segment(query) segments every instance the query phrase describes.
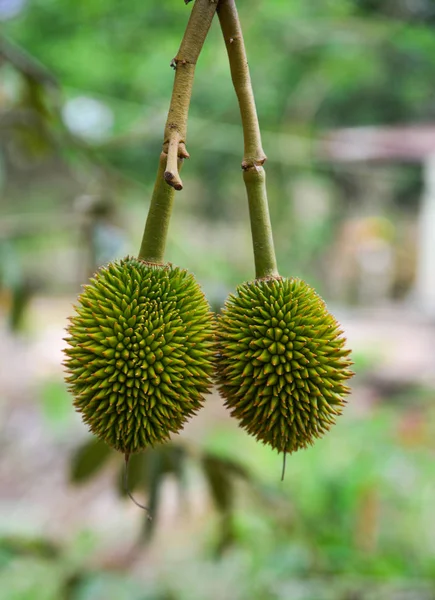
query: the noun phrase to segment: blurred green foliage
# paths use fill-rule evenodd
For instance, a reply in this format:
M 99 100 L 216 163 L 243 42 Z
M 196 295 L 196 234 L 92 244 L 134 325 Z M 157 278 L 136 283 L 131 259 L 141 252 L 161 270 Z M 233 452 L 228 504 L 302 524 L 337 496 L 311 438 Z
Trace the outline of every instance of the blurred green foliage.
M 176 479 L 180 493 L 202 481 L 215 508 L 202 535 L 170 532 L 164 560 L 154 560 L 132 539 L 140 567 L 98 564 L 98 532 L 78 532 L 76 538 L 57 542 L 43 538 L 0 538 L 0 594 L 8 600 L 222 600 L 432 600 L 435 577 L 433 451 L 435 424 L 432 392 L 413 388 L 387 404 L 345 415 L 330 436 L 288 460 L 286 482 L 280 486 L 276 455 L 226 426 L 213 429 L 195 452 L 181 442 L 131 458 L 130 489 L 145 493 L 155 508 L 164 482 Z M 82 248 L 86 243 L 95 262 L 95 238 L 102 226 L 113 241 L 115 225 L 129 231 L 128 252 L 137 250 L 156 167 L 173 78 L 169 63 L 177 51 L 189 10 L 181 0 L 131 1 L 125 6 L 114 0 L 36 0 L 24 2 L 15 17 L 0 23 L 0 152 L 1 280 L 17 292 L 11 310 L 12 326 L 20 327 L 29 289 L 69 290 L 81 279 Z M 344 216 L 355 212 L 355 181 L 350 171 L 318 162 L 314 150 L 315 137 L 328 128 L 363 125 L 421 123 L 434 119 L 435 13 L 432 0 L 238 0 L 267 153 L 272 218 L 282 272 L 306 275 L 321 288 L 325 282 L 327 251 Z M 177 198 L 167 258 L 196 272 L 217 308 L 231 287 L 253 275 L 246 205 L 239 169 L 243 139 L 220 31 L 215 23 L 200 60 L 194 89 L 188 145 L 192 158 L 184 167 L 185 192 Z M 118 458 L 113 480 L 122 496 L 122 459 L 94 442 L 79 447 L 72 455 L 71 479 L 84 484 Z M 40 407 L 50 434 L 68 429 L 67 396 L 63 384 L 51 380 L 40 385 Z M 400 164 L 387 172 L 397 212 L 410 212 L 420 185 L 419 167 Z M 298 221 L 298 182 L 307 179 L 331 200 L 328 216 Z M 89 221 L 82 198 L 95 198 L 119 209 Z M 368 377 L 379 358 L 375 351 L 356 353 L 357 370 Z M 153 571 L 144 586 L 141 566 L 149 560 Z M 152 526 L 145 519 L 141 539 L 150 535 Z M 12 0 L 0 1 L 0 11 Z
M 215 559 L 215 539 L 226 531 L 215 518 L 208 534 L 188 539 L 178 531 L 166 533 L 165 560 L 153 564 L 154 573 L 144 586 L 140 576 L 130 574 L 130 562 L 118 565 L 116 571 L 89 560 L 97 541 L 79 536 L 65 545 L 42 540 L 7 539 L 0 540 L 0 584 L 13 600 L 70 598 L 76 600 L 116 599 L 121 598 L 195 600 L 228 598 L 286 600 L 293 598 L 304 600 L 364 600 L 406 598 L 430 600 L 435 579 L 435 561 L 432 549 L 434 486 L 432 475 L 432 456 L 435 415 L 432 403 L 421 412 L 385 407 L 378 407 L 364 418 L 346 415 L 336 427 L 335 431 L 310 449 L 293 455 L 288 462 L 285 484 L 279 484 L 279 469 L 275 453 L 226 427 L 216 428 L 210 433 L 202 450 L 206 476 L 210 482 L 210 493 L 223 515 L 232 506 L 232 545 Z M 82 450 L 75 458 L 72 476 L 81 478 L 77 462 L 85 457 Z M 239 480 L 234 490 L 227 480 L 234 468 Z M 195 485 L 195 471 L 186 471 L 186 485 Z M 146 564 L 139 545 L 131 559 Z M 181 446 L 165 446 L 162 451 L 172 453 L 181 450 Z M 130 483 L 138 492 L 139 478 L 133 476 Z M 138 457 L 133 472 L 142 463 L 146 454 Z M 168 475 L 174 464 L 168 461 L 164 470 Z M 24 568 L 29 575 L 24 582 L 19 575 Z M 415 423 L 416 412 L 422 417 L 421 423 Z M 257 483 L 242 482 L 249 471 L 249 481 Z M 243 456 L 243 466 L 236 466 Z
M 45 379 L 42 383 L 39 390 L 39 394 L 41 401 L 41 411 L 47 424 L 51 430 L 51 432 L 59 437 L 64 436 L 70 424 L 71 412 L 71 397 L 64 382 L 57 379 Z
M 346 170 L 318 162 L 312 141 L 325 129 L 347 126 L 426 122 L 434 117 L 432 80 L 435 67 L 435 37 L 432 32 L 433 10 L 429 0 L 416 3 L 348 0 L 305 2 L 298 0 L 239 0 L 266 151 L 269 155 L 269 196 L 281 271 L 304 276 L 328 290 L 325 278 L 325 249 L 332 241 L 344 211 L 356 210 L 352 203 L 352 178 Z M 169 63 L 176 53 L 189 10 L 181 0 L 163 0 L 146 5 L 136 0 L 121 10 L 114 0 L 77 3 L 68 1 L 34 0 L 15 18 L 3 23 L 2 36 L 25 50 L 39 67 L 42 63 L 61 85 L 62 94 L 55 93 L 44 69 L 36 80 L 27 74 L 21 85 L 4 66 L 6 100 L 11 93 L 20 108 L 32 104 L 38 116 L 38 125 L 7 131 L 0 149 L 6 164 L 3 204 L 7 212 L 29 202 L 59 215 L 70 213 L 77 195 L 90 192 L 115 197 L 118 205 L 134 212 L 130 250 L 136 252 L 146 211 L 142 204 L 152 187 L 173 78 Z M 230 287 L 252 275 L 246 205 L 239 170 L 243 138 L 220 31 L 215 22 L 199 62 L 192 103 L 188 145 L 192 158 L 183 170 L 186 187 L 175 208 L 168 258 L 194 270 L 218 303 Z M 294 183 L 305 177 L 316 181 L 334 202 L 329 216 L 318 223 L 301 220 L 294 206 L 299 192 Z M 400 210 L 410 210 L 419 187 L 418 168 L 404 165 L 390 177 L 394 196 L 398 198 Z M 32 193 L 22 197 L 22 183 L 32 175 Z M 218 244 L 220 228 L 227 230 L 227 239 Z M 26 172 L 22 172 L 23 144 L 26 148 Z M 64 127 L 68 124 L 80 130 L 79 136 Z M 194 227 L 196 241 L 186 239 Z M 12 155 L 8 138 L 14 134 Z M 34 159 L 29 173 L 29 152 Z M 92 127 L 98 127 L 96 139 Z

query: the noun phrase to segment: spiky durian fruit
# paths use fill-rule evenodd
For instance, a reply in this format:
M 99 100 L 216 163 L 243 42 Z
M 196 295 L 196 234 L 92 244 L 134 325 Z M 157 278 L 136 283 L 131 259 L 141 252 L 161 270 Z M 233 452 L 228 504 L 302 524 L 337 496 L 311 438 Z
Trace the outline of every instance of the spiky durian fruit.
M 339 324 L 328 311 L 323 300 L 310 286 L 300 279 L 270 278 L 246 283 L 239 286 L 235 295 L 230 296 L 217 325 L 217 379 L 220 391 L 231 413 L 250 434 L 281 452 L 291 453 L 312 443 L 329 429 L 341 412 L 348 389 L 344 384 L 353 374 L 350 369 L 351 364 Z
M 214 319 L 204 295 L 193 276 L 186 271 L 175 267 L 154 265 L 128 257 L 99 270 L 79 298 L 79 304 L 68 328 L 68 333 L 65 365 L 68 373 L 67 381 L 74 396 L 74 404 L 93 433 L 117 450 L 129 454 L 166 440 L 181 429 L 187 418 L 196 413 L 203 403 L 203 394 L 209 392 L 212 372 Z

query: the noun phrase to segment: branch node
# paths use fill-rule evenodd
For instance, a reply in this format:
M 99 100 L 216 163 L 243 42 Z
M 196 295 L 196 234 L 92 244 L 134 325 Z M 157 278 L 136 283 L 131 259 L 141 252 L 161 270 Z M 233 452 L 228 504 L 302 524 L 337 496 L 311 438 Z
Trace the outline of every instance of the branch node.
M 164 179 L 171 186 L 177 190 L 181 190 L 183 185 L 178 172 L 177 163 L 179 159 L 189 158 L 189 154 L 186 149 L 185 142 L 187 135 L 187 122 L 196 64 L 217 8 L 217 2 L 213 0 L 196 0 L 181 44 L 177 54 L 171 62 L 171 66 L 175 71 L 175 78 L 170 108 L 165 128 L 163 151 L 168 154 L 166 167 L 164 173 Z M 190 0 L 185 0 L 187 5 Z
M 164 177 L 165 181 L 176 190 L 179 191 L 183 189 L 183 184 L 179 174 L 178 165 L 178 160 L 181 153 L 180 146 L 180 134 L 175 130 L 172 129 L 168 144 L 166 170 L 165 168 Z
M 190 157 L 190 155 L 187 150 L 184 142 L 180 142 L 179 144 L 178 153 L 178 157 L 181 159 L 189 159 Z
M 244 159 L 241 164 L 242 170 L 246 171 L 252 169 L 256 169 L 263 166 L 268 158 L 264 154 L 263 157 L 259 159 Z
M 196 65 L 196 62 L 192 60 L 188 60 L 183 58 L 180 58 L 177 56 L 171 60 L 170 66 L 176 71 L 179 65 L 183 66 L 190 65 Z
M 177 179 L 177 175 L 172 173 L 168 171 L 165 171 L 164 176 L 165 181 L 172 187 L 177 191 L 181 191 L 183 189 L 183 185 L 182 184 L 181 179 Z
M 195 66 L 212 22 L 217 6 L 209 0 L 196 0 L 189 18 L 185 33 L 178 52 L 170 64 L 175 71 L 174 83 L 170 107 L 165 128 L 163 150 L 160 157 L 159 168 L 146 223 L 139 255 L 142 260 L 159 264 L 164 264 L 164 254 L 168 229 L 174 198 L 174 190 L 181 190 L 183 186 L 180 176 L 180 172 L 184 159 L 189 157 L 185 144 L 187 133 L 187 120 L 192 90 Z M 189 4 L 191 0 L 185 0 L 185 4 Z M 177 68 L 180 61 L 182 68 Z

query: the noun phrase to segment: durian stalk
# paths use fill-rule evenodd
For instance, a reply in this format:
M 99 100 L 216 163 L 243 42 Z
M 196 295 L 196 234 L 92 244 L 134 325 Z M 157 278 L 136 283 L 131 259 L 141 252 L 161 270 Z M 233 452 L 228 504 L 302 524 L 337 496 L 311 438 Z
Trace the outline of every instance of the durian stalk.
M 214 319 L 207 300 L 193 276 L 186 271 L 164 263 L 164 254 L 175 189 L 182 189 L 179 171 L 183 159 L 189 157 L 185 147 L 186 128 L 195 66 L 216 9 L 214 0 L 196 0 L 177 58 L 173 61 L 176 71 L 173 94 L 157 176 L 138 259 L 129 257 L 100 268 L 79 297 L 78 305 L 67 329 L 68 333 L 65 364 L 68 382 L 75 406 L 92 432 L 114 448 L 124 453 L 127 468 L 129 454 L 168 440 L 171 434 L 179 432 L 185 422 L 201 408 L 206 393 L 210 391 L 214 350 Z
M 139 258 L 146 262 L 158 264 L 163 264 L 170 219 L 172 212 L 175 193 L 174 187 L 169 186 L 165 181 L 164 176 L 167 160 L 167 156 L 163 151 L 160 156 L 159 166 L 153 193 L 139 253 Z M 181 169 L 182 159 L 180 159 L 178 168 Z
M 263 165 L 267 158 L 262 147 L 261 135 L 242 31 L 236 6 L 234 0 L 221 0 L 218 7 L 218 15 L 229 58 L 232 79 L 239 103 L 244 133 L 244 157 L 242 163 L 243 174 L 248 198 L 256 273 L 256 279 L 275 277 L 279 276 L 277 266 L 268 203 L 266 187 L 266 177 Z
M 259 440 L 283 453 L 282 479 L 285 473 L 286 454 L 306 447 L 325 434 L 341 412 L 349 388 L 344 384 L 352 375 L 351 364 L 339 324 L 329 312 L 323 300 L 304 281 L 279 277 L 276 261 L 267 199 L 265 171 L 263 167 L 266 157 L 262 148 L 260 131 L 241 28 L 234 0 L 221 0 L 217 9 L 229 57 L 233 82 L 238 99 L 243 124 L 245 147 L 242 165 L 248 198 L 257 280 L 239 285 L 235 295 L 230 296 L 218 320 L 217 329 L 216 378 L 219 390 L 233 416 L 239 420 L 239 424 Z
M 269 213 L 266 185 L 266 175 L 264 167 L 255 165 L 243 170 L 243 176 L 247 192 L 253 245 L 256 274 L 256 279 L 275 277 L 279 276 L 275 253 L 271 223 Z
M 190 157 L 186 149 L 187 122 L 196 64 L 212 22 L 217 6 L 217 0 L 196 0 L 177 56 L 173 59 L 172 64 L 176 71 L 173 92 L 165 130 L 163 149 L 167 156 L 167 162 L 164 174 L 166 182 L 176 190 L 180 190 L 184 187 L 179 173 L 174 155 L 182 159 Z
M 169 225 L 176 190 L 181 190 L 183 186 L 179 173 L 185 158 L 190 158 L 185 146 L 187 131 L 187 124 L 196 64 L 202 49 L 216 11 L 217 3 L 206 0 L 196 0 L 193 8 L 177 55 L 171 63 L 175 70 L 175 76 L 171 102 L 165 127 L 163 149 L 160 158 L 156 180 L 138 258 L 150 263 L 165 264 L 164 256 Z

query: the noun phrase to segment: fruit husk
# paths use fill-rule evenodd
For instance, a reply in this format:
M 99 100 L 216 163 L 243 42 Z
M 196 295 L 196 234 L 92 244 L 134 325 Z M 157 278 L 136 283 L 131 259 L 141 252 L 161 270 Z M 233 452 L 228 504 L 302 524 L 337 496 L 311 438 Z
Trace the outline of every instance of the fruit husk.
M 281 452 L 290 453 L 306 447 L 325 434 L 341 413 L 349 390 L 345 382 L 352 376 L 350 354 L 338 322 L 328 311 L 325 302 L 307 283 L 300 279 L 275 277 L 257 280 L 240 285 L 235 294 L 230 296 L 217 323 L 217 358 L 216 363 L 218 388 L 233 416 L 238 419 L 240 426 L 257 439 Z
M 187 420 L 201 408 L 204 402 L 204 396 L 210 389 L 213 370 L 213 342 L 214 318 L 204 294 L 191 273 L 171 265 L 154 265 L 138 259 L 128 257 L 100 269 L 78 298 L 78 305 L 67 329 L 68 333 L 65 365 L 67 373 L 66 380 L 74 397 L 74 405 L 91 431 L 110 446 L 128 455 L 169 439 L 171 434 L 179 432 Z

